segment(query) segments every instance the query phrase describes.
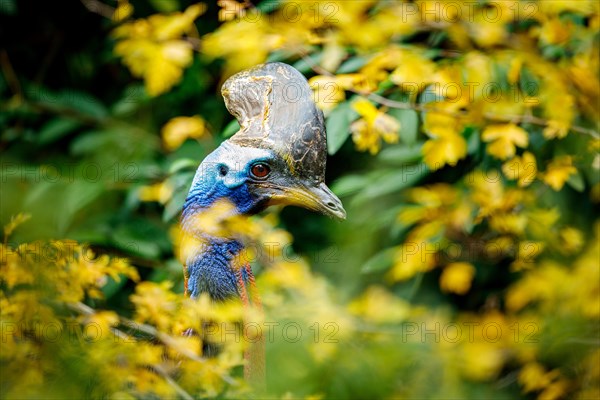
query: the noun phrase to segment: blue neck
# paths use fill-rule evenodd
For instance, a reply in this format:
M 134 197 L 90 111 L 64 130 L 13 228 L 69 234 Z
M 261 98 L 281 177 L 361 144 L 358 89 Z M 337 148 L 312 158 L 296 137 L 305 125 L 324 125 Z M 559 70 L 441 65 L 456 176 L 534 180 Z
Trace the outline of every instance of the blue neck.
M 239 296 L 238 280 L 232 266 L 232 262 L 244 247 L 238 240 L 231 238 L 213 237 L 208 235 L 197 228 L 191 227 L 187 223 L 192 216 L 207 209 L 217 200 L 223 198 L 232 202 L 240 214 L 247 214 L 251 208 L 251 198 L 245 185 L 232 189 L 226 187 L 218 182 L 211 185 L 203 184 L 197 184 L 193 185 L 184 204 L 182 216 L 182 224 L 184 229 L 188 229 L 188 233 L 201 237 L 205 244 L 201 248 L 197 249 L 196 253 L 185 261 L 188 277 L 187 285 L 189 294 L 193 298 L 199 297 L 201 293 L 207 292 L 212 299 L 220 301 L 230 298 Z
M 201 251 L 193 259 L 188 261 L 187 265 L 188 277 L 188 289 L 189 295 L 193 298 L 199 297 L 201 293 L 208 293 L 212 299 L 220 301 L 239 296 L 238 280 L 231 265 L 234 259 L 242 248 L 242 244 L 237 241 L 218 241 L 208 242 Z

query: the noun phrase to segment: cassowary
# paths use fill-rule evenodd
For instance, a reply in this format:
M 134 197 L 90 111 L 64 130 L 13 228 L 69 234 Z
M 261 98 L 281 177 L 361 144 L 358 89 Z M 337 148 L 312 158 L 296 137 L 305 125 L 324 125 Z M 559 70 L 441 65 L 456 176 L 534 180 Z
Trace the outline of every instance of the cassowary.
M 235 238 L 211 236 L 193 222 L 195 216 L 205 211 L 220 200 L 226 200 L 235 206 L 234 212 L 240 215 L 253 215 L 271 205 L 295 205 L 319 212 L 331 217 L 345 219 L 346 213 L 340 201 L 325 184 L 326 136 L 322 112 L 315 105 L 309 85 L 304 76 L 292 67 L 282 63 L 267 63 L 234 75 L 224 83 L 222 91 L 227 109 L 240 123 L 240 130 L 205 158 L 198 168 L 183 208 L 182 225 L 184 233 L 197 237 L 203 244 L 189 253 L 185 260 L 186 294 L 195 298 L 206 292 L 215 302 L 239 297 L 246 305 L 259 303 L 255 295 L 254 278 L 250 265 L 235 265 L 235 258 L 243 250 L 243 244 Z M 247 351 L 246 378 L 259 381 L 264 375 L 264 345 Z

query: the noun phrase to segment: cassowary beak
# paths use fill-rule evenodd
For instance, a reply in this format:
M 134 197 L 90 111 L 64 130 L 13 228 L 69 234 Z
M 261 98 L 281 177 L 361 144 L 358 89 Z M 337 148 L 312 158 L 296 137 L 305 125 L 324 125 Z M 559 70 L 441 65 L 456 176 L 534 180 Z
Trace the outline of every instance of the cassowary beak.
M 271 196 L 270 204 L 294 205 L 318 212 L 330 217 L 342 220 L 346 219 L 346 213 L 339 198 L 323 183 L 308 186 L 304 185 L 282 187 L 278 187 L 276 193 Z

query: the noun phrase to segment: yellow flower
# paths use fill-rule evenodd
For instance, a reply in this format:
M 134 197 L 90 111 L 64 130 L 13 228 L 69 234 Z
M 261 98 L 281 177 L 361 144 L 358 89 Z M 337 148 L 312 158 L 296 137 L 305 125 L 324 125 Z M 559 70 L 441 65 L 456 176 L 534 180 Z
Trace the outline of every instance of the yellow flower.
M 217 4 L 220 8 L 218 13 L 218 17 L 219 21 L 228 21 L 232 20 L 236 18 L 243 18 L 246 13 L 246 8 L 248 7 L 248 3 L 240 3 L 236 1 L 232 0 L 218 0 Z
M 543 181 L 554 190 L 557 191 L 561 190 L 567 180 L 569 179 L 570 175 L 577 173 L 577 169 L 572 166 L 572 160 L 571 156 L 561 156 L 555 158 L 548 166 L 546 170 L 543 174 Z
M 561 249 L 568 253 L 574 253 L 579 251 L 583 247 L 584 243 L 584 238 L 583 233 L 579 230 L 575 228 L 571 227 L 566 227 L 560 231 L 561 245 Z
M 516 152 L 516 146 L 523 148 L 528 147 L 528 135 L 525 130 L 513 124 L 502 124 L 500 125 L 491 125 L 485 128 L 482 134 L 482 139 L 486 142 L 491 142 L 487 148 L 487 152 L 495 157 L 503 160 L 514 156 Z
M 507 31 L 502 21 L 492 22 L 487 21 L 483 18 L 478 18 L 478 21 L 469 24 L 469 30 L 474 41 L 480 46 L 485 47 L 489 47 L 500 44 L 506 41 L 507 37 Z
M 435 75 L 436 67 L 435 63 L 417 53 L 404 50 L 400 52 L 399 65 L 389 76 L 390 80 L 404 90 L 409 92 L 414 96 L 424 88 L 426 84 L 433 81 Z
M 401 281 L 409 279 L 421 272 L 425 272 L 430 270 L 436 265 L 436 254 L 440 246 L 427 242 L 419 242 L 411 241 L 400 246 L 396 255 L 394 264 L 388 275 L 389 279 L 393 281 Z
M 8 238 L 14 231 L 17 227 L 25 222 L 31 218 L 32 217 L 28 214 L 20 213 L 15 216 L 11 217 L 11 219 L 9 223 L 4 226 L 4 234 L 5 238 Z
M 180 147 L 187 138 L 193 138 L 197 139 L 208 133 L 208 128 L 205 120 L 199 116 L 183 117 L 176 117 L 167 122 L 167 124 L 163 127 L 162 132 L 163 141 L 167 150 L 172 151 Z
M 438 128 L 428 134 L 434 137 L 424 144 L 422 150 L 424 157 L 424 161 L 431 170 L 436 170 L 442 168 L 445 164 L 455 166 L 459 160 L 465 157 L 467 153 L 467 144 L 464 138 L 450 128 Z
M 126 0 L 119 0 L 118 5 L 115 10 L 112 17 L 113 21 L 118 22 L 122 21 L 128 18 L 133 12 L 133 6 Z
M 570 125 L 568 122 L 557 120 L 549 120 L 547 125 L 543 131 L 543 136 L 547 139 L 561 138 L 565 137 L 568 133 Z
M 169 201 L 172 196 L 173 192 L 173 188 L 167 181 L 163 181 L 152 185 L 146 186 L 141 187 L 138 193 L 139 200 L 146 202 L 158 202 L 164 204 Z
M 92 332 L 99 337 L 109 337 L 111 332 L 111 328 L 119 323 L 119 319 L 118 315 L 114 312 L 110 311 L 101 311 L 95 313 L 89 317 L 85 318 L 85 324 L 87 329 L 92 329 Z
M 382 323 L 397 322 L 401 321 L 407 317 L 410 311 L 410 306 L 406 302 L 390 293 L 380 286 L 371 286 L 357 299 L 351 302 L 348 307 L 351 313 L 364 317 L 365 319 L 375 323 Z
M 264 62 L 271 51 L 281 46 L 284 40 L 281 34 L 272 34 L 268 31 L 269 27 L 264 16 L 250 10 L 244 18 L 224 23 L 219 29 L 203 37 L 202 46 L 202 53 L 210 58 L 223 57 L 226 61 L 225 68 L 223 72 L 223 77 L 227 77 L 237 72 Z M 292 26 L 297 24 L 288 24 Z
M 464 262 L 457 262 L 446 265 L 440 277 L 440 288 L 445 292 L 450 292 L 462 295 L 466 294 L 470 289 L 472 280 L 475 274 L 475 269 L 472 264 Z
M 351 106 L 363 117 L 352 123 L 350 129 L 352 133 L 352 137 L 359 151 L 368 151 L 372 154 L 377 154 L 381 146 L 381 139 L 387 143 L 396 143 L 398 140 L 398 132 L 401 128 L 399 121 L 379 110 L 368 101 L 364 99 L 360 99 Z
M 319 108 L 325 111 L 333 109 L 341 102 L 345 99 L 345 89 L 338 81 L 337 77 L 319 75 L 311 78 L 309 81 L 309 85 L 313 91 L 314 99 Z
M 558 18 L 551 18 L 546 21 L 537 31 L 532 31 L 535 33 L 539 32 L 539 37 L 541 42 L 545 44 L 560 44 L 564 43 L 568 41 L 571 35 L 572 28 L 572 24 L 568 23 L 565 23 L 565 21 Z
M 503 365 L 505 357 L 505 351 L 497 345 L 483 342 L 474 342 L 472 343 L 464 343 L 462 351 L 463 360 L 460 364 L 464 374 L 470 378 L 475 380 L 482 381 L 488 380 L 494 378 L 500 371 Z
M 520 75 L 523 64 L 523 59 L 519 57 L 515 57 L 510 60 L 509 69 L 507 73 L 507 78 L 509 82 L 509 83 L 514 84 L 519 80 Z
M 154 324 L 160 329 L 168 332 L 168 328 L 173 321 L 172 316 L 177 308 L 176 301 L 178 297 L 175 293 L 171 292 L 172 283 L 168 281 L 164 281 L 160 283 L 148 282 L 142 282 L 137 285 L 135 293 L 130 296 L 131 301 L 136 307 L 135 320 L 139 322 L 149 322 Z
M 517 253 L 515 260 L 511 265 L 511 271 L 519 271 L 533 268 L 535 265 L 535 260 L 543 251 L 545 247 L 545 243 L 537 241 L 526 241 L 528 240 L 519 242 Z
M 191 64 L 193 57 L 192 45 L 180 37 L 194 29 L 193 21 L 206 10 L 206 6 L 198 4 L 189 7 L 183 12 L 166 15 L 157 14 L 145 19 L 141 19 L 123 24 L 113 31 L 113 35 L 117 40 L 114 51 L 118 55 L 122 57 L 122 61 L 130 70 L 133 75 L 144 79 L 146 91 L 151 96 L 156 96 L 165 92 L 180 81 L 183 74 L 183 69 Z
M 545 370 L 543 366 L 536 362 L 530 362 L 523 366 L 519 374 L 518 380 L 521 385 L 523 385 L 523 391 L 526 393 L 533 391 L 537 391 L 547 386 L 551 381 L 552 377 Z
M 511 180 L 518 180 L 518 187 L 524 187 L 528 186 L 535 180 L 537 173 L 537 166 L 535 156 L 529 152 L 525 152 L 522 157 L 516 156 L 506 162 L 502 166 L 502 171 L 507 178 Z

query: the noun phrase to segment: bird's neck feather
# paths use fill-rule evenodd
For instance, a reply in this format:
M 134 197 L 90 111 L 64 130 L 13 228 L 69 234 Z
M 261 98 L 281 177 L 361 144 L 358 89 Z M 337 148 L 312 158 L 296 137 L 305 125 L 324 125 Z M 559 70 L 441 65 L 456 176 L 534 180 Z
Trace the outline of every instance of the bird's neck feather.
M 224 300 L 238 295 L 238 281 L 233 266 L 235 259 L 243 248 L 243 244 L 235 238 L 212 236 L 202 231 L 202 227 L 193 226 L 193 217 L 199 213 L 206 211 L 218 200 L 223 199 L 230 201 L 235 205 L 233 215 L 248 214 L 252 208 L 252 200 L 245 186 L 241 186 L 232 190 L 218 183 L 216 184 L 197 184 L 192 187 L 184 204 L 182 216 L 182 225 L 186 233 L 200 238 L 203 245 L 186 260 L 185 259 L 188 277 L 187 285 L 189 294 L 193 298 L 198 297 L 201 293 L 206 292 L 215 300 Z

